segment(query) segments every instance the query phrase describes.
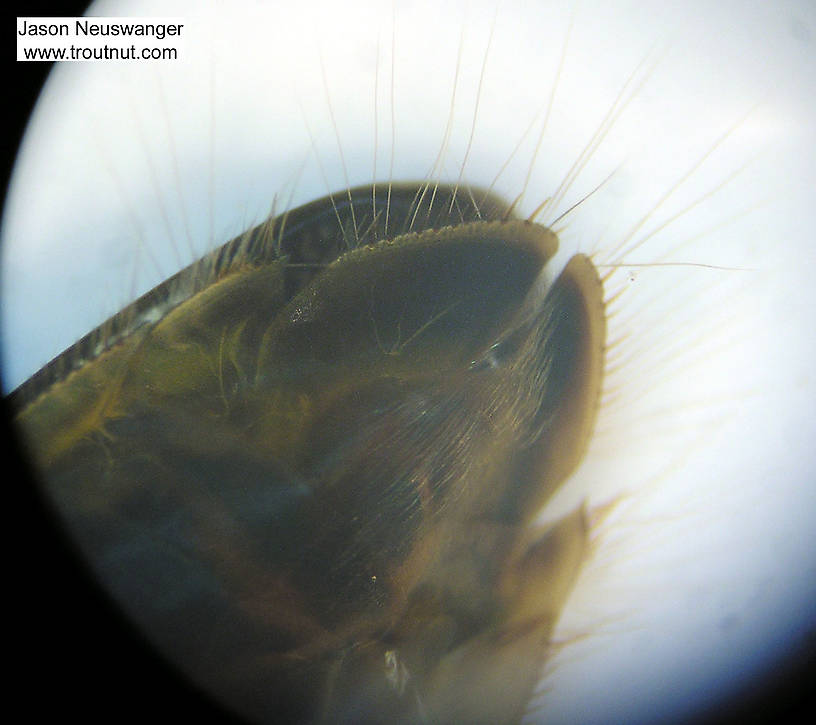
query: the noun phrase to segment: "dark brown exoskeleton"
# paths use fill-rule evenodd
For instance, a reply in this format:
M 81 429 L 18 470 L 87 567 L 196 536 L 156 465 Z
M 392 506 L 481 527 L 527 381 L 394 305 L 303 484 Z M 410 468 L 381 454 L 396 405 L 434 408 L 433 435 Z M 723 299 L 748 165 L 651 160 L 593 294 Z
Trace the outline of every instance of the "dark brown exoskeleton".
M 535 523 L 543 505 L 579 464 L 593 430 L 603 370 L 605 322 L 601 283 L 589 258 L 576 254 L 553 281 L 546 271 L 558 240 L 548 228 L 512 218 L 500 200 L 481 192 L 403 185 L 373 193 L 370 186 L 323 199 L 260 225 L 158 286 L 60 356 L 11 394 L 20 427 L 47 492 L 98 578 L 162 653 L 226 705 L 254 721 L 337 722 L 516 722 L 536 689 L 553 629 L 587 549 L 587 526 L 582 509 L 545 528 Z

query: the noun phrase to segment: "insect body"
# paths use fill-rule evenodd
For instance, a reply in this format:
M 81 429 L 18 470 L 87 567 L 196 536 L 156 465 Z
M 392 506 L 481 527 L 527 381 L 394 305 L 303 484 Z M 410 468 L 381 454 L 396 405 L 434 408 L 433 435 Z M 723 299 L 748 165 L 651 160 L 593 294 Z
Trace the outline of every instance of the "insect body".
M 97 575 L 163 654 L 232 709 L 256 721 L 516 722 L 534 693 L 551 633 L 587 548 L 587 525 L 581 508 L 545 529 L 534 524 L 542 506 L 579 463 L 592 433 L 601 381 L 606 330 L 601 285 L 590 259 L 576 254 L 553 281 L 547 269 L 558 240 L 547 228 L 512 218 L 500 200 L 475 190 L 466 202 L 461 189 L 394 186 L 387 206 L 367 187 L 302 207 L 251 230 L 144 296 L 38 373 L 14 393 L 20 423 L 47 490 Z

